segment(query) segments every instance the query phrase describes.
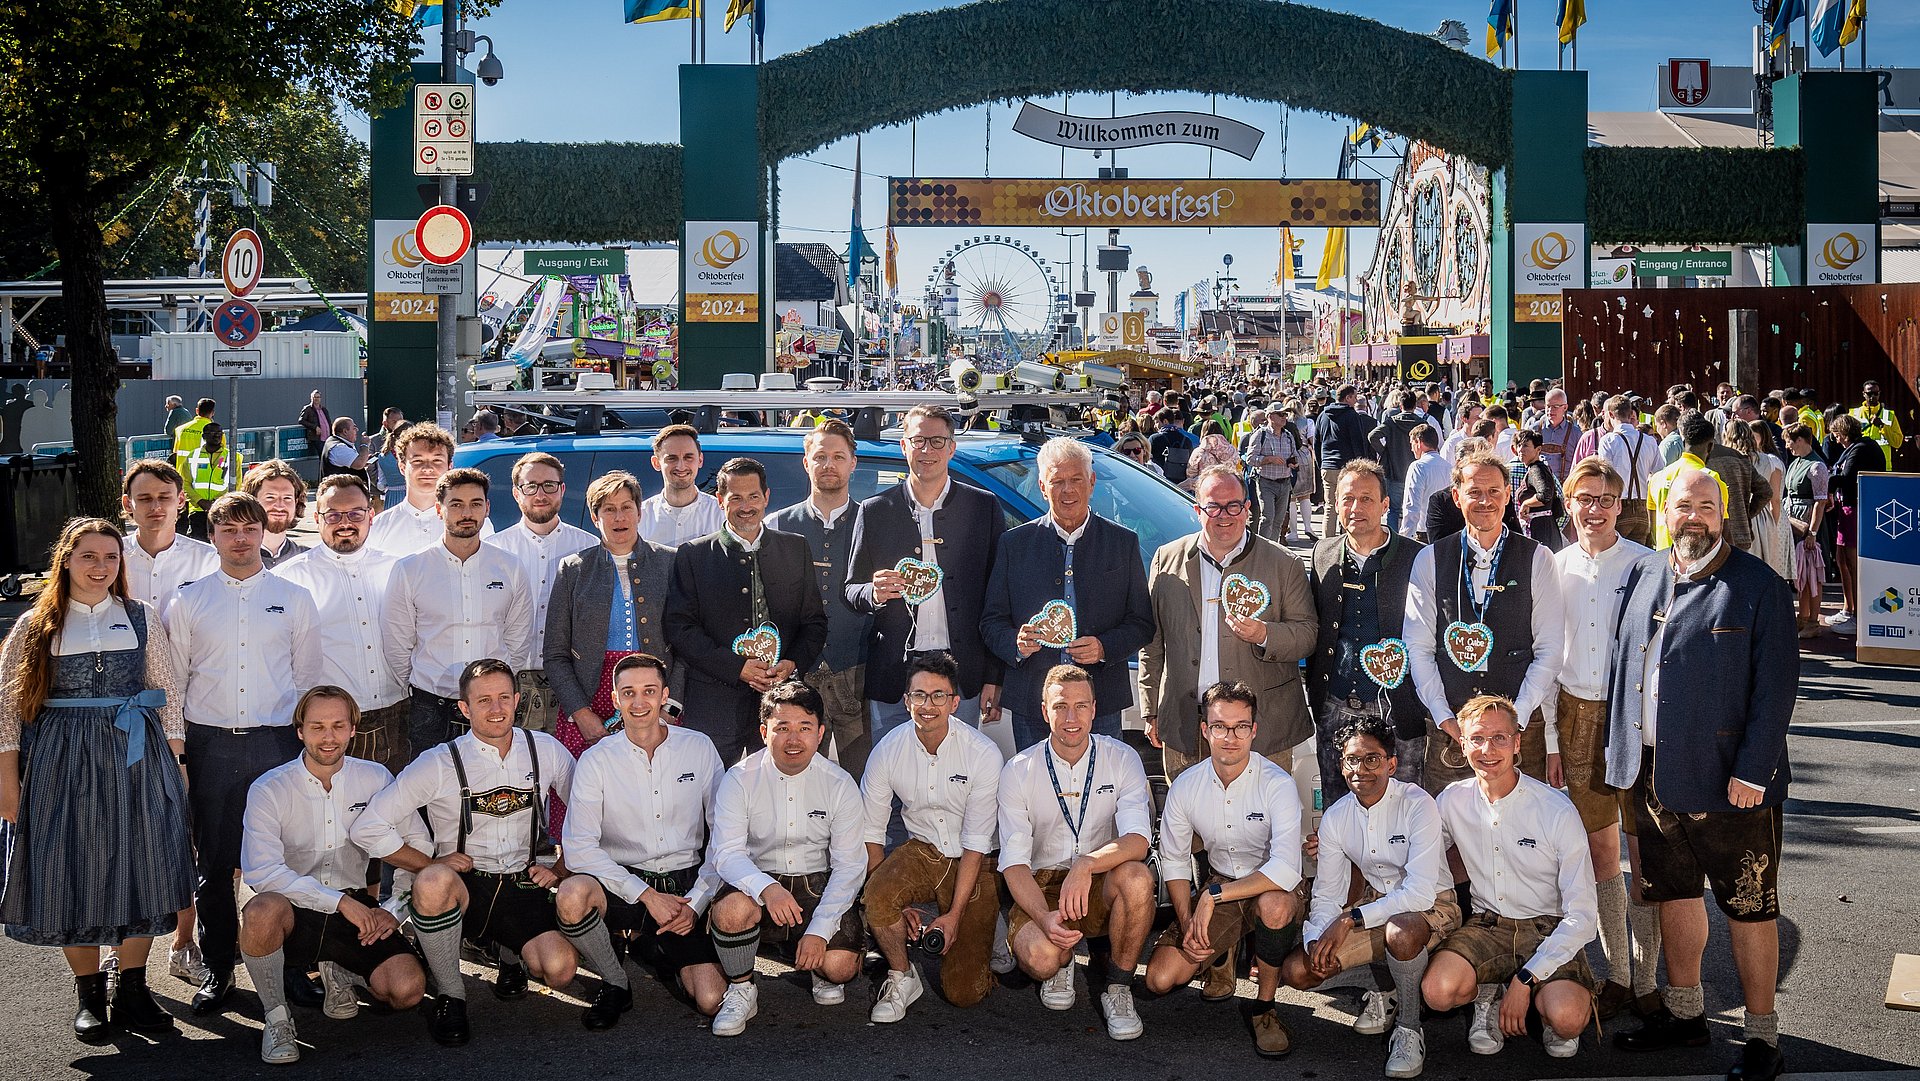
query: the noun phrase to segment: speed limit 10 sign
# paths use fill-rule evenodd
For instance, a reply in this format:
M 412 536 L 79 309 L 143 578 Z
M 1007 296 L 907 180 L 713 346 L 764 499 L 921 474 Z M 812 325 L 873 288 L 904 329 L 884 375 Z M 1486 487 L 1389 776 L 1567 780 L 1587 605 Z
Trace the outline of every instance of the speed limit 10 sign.
M 262 276 L 264 264 L 264 248 L 260 236 L 251 228 L 241 228 L 231 235 L 222 251 L 221 274 L 227 293 L 234 298 L 244 298 L 258 286 Z

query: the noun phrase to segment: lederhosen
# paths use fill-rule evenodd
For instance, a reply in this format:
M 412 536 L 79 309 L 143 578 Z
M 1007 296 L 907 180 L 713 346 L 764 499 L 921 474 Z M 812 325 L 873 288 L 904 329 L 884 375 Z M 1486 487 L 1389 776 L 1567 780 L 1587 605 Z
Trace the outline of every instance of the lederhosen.
M 558 929 L 551 890 L 534 883 L 527 873 L 543 849 L 550 848 L 546 836 L 543 792 L 537 746 L 527 735 L 533 786 L 527 802 L 531 821 L 527 864 L 515 872 L 488 872 L 475 869 L 460 873 L 469 895 L 463 923 L 463 936 L 478 944 L 493 944 L 517 951 L 536 936 Z M 475 802 L 456 740 L 445 743 L 460 786 L 458 830 L 455 852 L 465 853 Z

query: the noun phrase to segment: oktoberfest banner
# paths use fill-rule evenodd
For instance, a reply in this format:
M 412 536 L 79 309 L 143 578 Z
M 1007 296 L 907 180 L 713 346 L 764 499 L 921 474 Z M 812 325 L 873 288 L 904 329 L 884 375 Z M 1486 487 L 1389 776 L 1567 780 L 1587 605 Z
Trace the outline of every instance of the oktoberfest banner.
M 1373 180 L 1126 179 L 1109 181 L 1072 179 L 890 178 L 887 221 L 890 226 L 1047 227 L 1308 227 L 1377 226 L 1380 222 L 1380 182 Z

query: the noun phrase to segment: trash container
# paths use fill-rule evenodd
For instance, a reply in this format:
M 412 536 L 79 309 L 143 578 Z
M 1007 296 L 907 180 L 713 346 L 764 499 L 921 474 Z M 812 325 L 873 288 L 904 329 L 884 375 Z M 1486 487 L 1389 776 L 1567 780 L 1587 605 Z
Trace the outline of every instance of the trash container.
M 0 508 L 4 508 L 7 520 L 0 524 L 0 597 L 11 599 L 21 594 L 19 575 L 45 572 L 50 566 L 51 549 L 69 520 L 75 515 L 79 457 L 76 451 L 68 451 L 55 455 L 16 455 L 0 461 Z

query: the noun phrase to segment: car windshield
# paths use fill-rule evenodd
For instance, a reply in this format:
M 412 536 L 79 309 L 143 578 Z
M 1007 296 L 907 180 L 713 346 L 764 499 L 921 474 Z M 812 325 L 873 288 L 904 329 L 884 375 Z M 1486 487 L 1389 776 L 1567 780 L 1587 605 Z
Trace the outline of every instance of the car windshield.
M 1097 451 L 1093 454 L 1096 482 L 1091 502 L 1095 513 L 1126 526 L 1139 536 L 1142 559 L 1150 565 L 1154 552 L 1164 544 L 1197 531 L 1196 517 L 1184 494 L 1157 475 L 1114 455 Z M 1037 458 L 1031 455 L 982 465 L 982 471 L 1042 509 L 1046 505 L 1039 489 Z

